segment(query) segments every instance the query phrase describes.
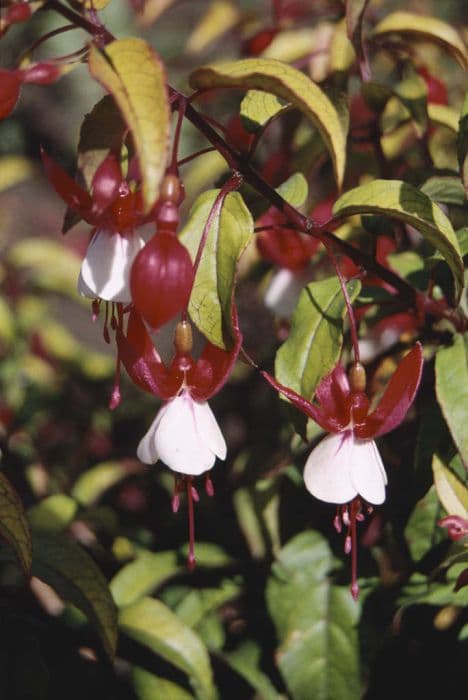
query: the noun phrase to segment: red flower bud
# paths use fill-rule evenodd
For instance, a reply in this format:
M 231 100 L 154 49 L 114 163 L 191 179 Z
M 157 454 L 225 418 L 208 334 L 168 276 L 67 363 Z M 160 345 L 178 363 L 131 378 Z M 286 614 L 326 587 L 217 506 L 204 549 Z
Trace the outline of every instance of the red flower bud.
M 130 281 L 132 297 L 135 307 L 150 326 L 155 329 L 159 328 L 187 307 L 193 281 L 193 266 L 188 252 L 173 233 L 163 231 L 156 234 L 138 254 L 132 267 Z
M 6 18 L 7 23 L 10 24 L 20 23 L 29 19 L 32 15 L 32 11 L 29 3 L 25 2 L 20 2 L 11 6 L 7 9 Z
M 60 68 L 54 63 L 43 62 L 41 63 L 34 64 L 21 71 L 22 81 L 24 83 L 31 83 L 43 85 L 47 85 L 57 81 L 61 74 Z
M 278 31 L 275 27 L 270 29 L 265 29 L 258 32 L 250 38 L 243 42 L 242 51 L 244 55 L 251 56 L 257 56 L 263 52 L 271 43 Z

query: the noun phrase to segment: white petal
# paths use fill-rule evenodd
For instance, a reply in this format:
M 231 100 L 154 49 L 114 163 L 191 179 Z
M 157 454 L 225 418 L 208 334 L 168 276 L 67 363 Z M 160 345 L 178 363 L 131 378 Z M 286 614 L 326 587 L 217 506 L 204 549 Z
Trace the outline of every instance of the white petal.
M 155 447 L 160 459 L 172 470 L 189 475 L 198 475 L 208 470 L 213 466 L 217 456 L 204 439 L 198 428 L 193 399 L 186 393 L 170 401 L 167 405 L 167 409 L 162 417 L 155 434 Z
M 144 241 L 138 233 L 130 232 L 124 235 L 104 229 L 98 229 L 91 240 L 81 267 L 78 289 L 83 295 L 110 301 L 130 302 L 131 298 L 129 283 L 129 278 L 131 266 L 138 252 L 144 245 Z
M 156 448 L 155 439 L 156 432 L 160 422 L 168 407 L 166 403 L 157 414 L 149 429 L 139 443 L 137 450 L 137 456 L 140 461 L 146 464 L 153 464 L 157 462 L 159 458 Z
M 215 417 L 208 403 L 194 401 L 193 404 L 197 429 L 203 440 L 212 452 L 219 458 L 223 460 L 226 459 L 227 449 L 226 443 Z
M 354 487 L 359 494 L 368 502 L 375 505 L 383 503 L 385 499 L 385 486 L 387 482 L 386 474 L 377 446 L 373 440 L 362 440 L 354 439 L 353 444 L 351 462 L 351 480 Z
M 280 269 L 273 275 L 264 296 L 265 305 L 274 313 L 282 318 L 289 318 L 292 314 L 297 302 L 300 293 L 302 289 L 307 283 L 311 281 L 311 268 L 300 272 L 292 271 L 288 269 Z
M 351 501 L 358 493 L 351 480 L 351 460 L 354 442 L 353 436 L 349 433 L 340 433 L 327 436 L 313 449 L 306 462 L 304 473 L 304 479 L 306 486 L 310 493 L 320 500 L 331 503 L 342 504 Z

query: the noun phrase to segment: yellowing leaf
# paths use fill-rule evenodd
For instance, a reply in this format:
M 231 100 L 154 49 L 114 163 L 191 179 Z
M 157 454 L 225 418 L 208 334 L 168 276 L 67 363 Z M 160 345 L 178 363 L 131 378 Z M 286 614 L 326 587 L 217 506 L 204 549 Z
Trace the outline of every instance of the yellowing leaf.
M 107 89 L 115 100 L 132 134 L 142 176 L 142 187 L 145 210 L 149 211 L 157 200 L 161 182 L 166 166 L 170 120 L 165 73 L 163 63 L 151 47 L 143 39 L 129 38 L 114 41 L 101 50 L 91 45 L 89 57 L 89 68 L 91 75 Z
M 0 471 L 0 538 L 5 541 L 14 551 L 25 574 L 28 575 L 31 567 L 31 537 L 28 522 L 20 499 L 16 492 L 6 477 Z
M 448 515 L 456 515 L 463 518 L 468 518 L 468 489 L 453 472 L 444 465 L 436 455 L 434 455 L 432 464 L 435 487 L 439 498 Z
M 251 132 L 255 132 L 264 126 L 274 117 L 280 113 L 290 109 L 291 105 L 273 94 L 258 90 L 249 90 L 246 94 L 241 103 L 240 114 L 244 128 Z
M 240 12 L 238 7 L 230 0 L 213 0 L 207 8 L 205 12 L 193 30 L 189 38 L 186 47 L 187 54 L 196 54 L 201 52 L 212 43 L 236 26 L 240 19 Z
M 372 33 L 372 37 L 383 37 L 389 34 L 394 34 L 402 36 L 408 40 L 419 40 L 432 42 L 438 44 L 451 54 L 464 69 L 468 66 L 468 56 L 462 39 L 453 27 L 445 22 L 435 17 L 423 16 L 409 12 L 399 11 L 390 14 L 381 21 L 374 29 Z
M 112 0 L 77 0 L 78 3 L 82 5 L 89 10 L 100 10 L 104 9 L 108 5 L 109 5 Z
M 428 115 L 431 122 L 444 126 L 457 133 L 459 125 L 459 116 L 456 110 L 448 106 L 430 103 L 428 105 Z
M 199 68 L 191 74 L 190 83 L 194 89 L 216 87 L 236 87 L 248 90 L 260 90 L 271 93 L 290 103 L 307 117 L 319 131 L 328 149 L 332 159 L 337 183 L 341 187 L 345 170 L 346 139 L 337 111 L 328 97 L 310 78 L 291 66 L 273 59 L 260 58 L 228 62 Z
M 340 217 L 366 213 L 385 214 L 414 226 L 431 244 L 441 252 L 452 271 L 454 277 L 457 296 L 460 296 L 463 285 L 463 263 L 457 238 L 450 222 L 439 206 L 430 200 L 424 193 L 412 186 L 402 181 L 377 179 L 347 192 L 336 201 L 333 210 L 333 214 Z
M 20 183 L 34 176 L 37 171 L 32 161 L 24 156 L 10 155 L 0 157 L 0 191 L 3 191 Z
M 248 244 L 253 234 L 253 221 L 251 215 L 239 193 L 235 192 L 227 195 L 219 212 L 213 218 L 197 272 L 189 304 L 189 313 L 194 323 L 210 342 L 220 347 L 228 346 L 232 336 L 231 317 L 232 294 L 238 259 Z M 180 236 L 194 260 L 204 228 L 220 190 L 210 190 L 199 197 L 192 208 L 187 222 Z

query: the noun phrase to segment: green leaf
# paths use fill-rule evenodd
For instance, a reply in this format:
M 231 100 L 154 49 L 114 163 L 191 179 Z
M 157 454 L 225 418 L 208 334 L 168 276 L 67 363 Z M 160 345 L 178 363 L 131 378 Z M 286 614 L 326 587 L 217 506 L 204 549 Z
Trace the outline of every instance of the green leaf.
M 440 505 L 435 488 L 432 486 L 425 496 L 417 502 L 413 510 L 405 528 L 405 536 L 413 561 L 418 562 L 431 548 L 445 537 L 443 530 L 436 524 L 440 518 Z
M 346 307 L 338 278 L 334 277 L 307 285 L 302 291 L 291 322 L 291 330 L 288 338 L 277 352 L 275 364 L 275 375 L 279 382 L 288 386 L 310 400 L 320 380 L 332 370 L 339 358 L 343 341 L 342 322 L 346 311 Z M 348 294 L 352 302 L 360 292 L 360 283 L 356 280 L 347 283 Z
M 452 271 L 455 281 L 457 298 L 461 295 L 461 291 L 463 287 L 463 264 L 457 238 L 449 220 L 439 207 L 423 193 L 414 187 L 402 181 L 377 179 L 347 192 L 336 201 L 333 210 L 334 215 L 341 218 L 355 214 L 371 213 L 376 214 L 385 214 L 409 224 L 416 228 L 431 244 L 441 252 Z
M 337 185 L 341 187 L 344 175 L 346 150 L 346 139 L 336 110 L 332 103 L 320 88 L 308 77 L 296 69 L 280 61 L 262 58 L 264 59 L 246 59 L 197 68 L 190 76 L 190 84 L 193 89 L 231 87 L 259 90 L 272 94 L 290 103 L 304 114 L 319 131 L 332 157 Z
M 38 530 L 55 533 L 64 531 L 72 522 L 76 514 L 78 507 L 76 501 L 65 494 L 56 494 L 46 498 L 28 510 L 28 518 L 33 530 Z
M 80 476 L 74 485 L 72 491 L 72 495 L 81 505 L 88 506 L 96 503 L 101 497 L 103 493 L 130 475 L 142 470 L 140 465 L 134 460 L 123 460 L 121 461 L 109 461 L 100 463 L 89 469 Z
M 253 689 L 255 689 L 262 700 L 284 700 L 284 696 L 280 695 L 266 674 L 262 671 L 260 666 L 261 656 L 261 650 L 258 644 L 251 640 L 248 640 L 234 651 L 223 654 L 221 658 L 233 669 L 249 683 Z
M 289 103 L 273 94 L 259 90 L 249 90 L 246 94 L 241 103 L 240 110 L 240 114 L 244 128 L 248 131 L 254 133 L 262 128 L 273 118 L 291 108 Z
M 183 688 L 172 681 L 164 678 L 159 677 L 148 671 L 135 665 L 132 670 L 132 676 L 133 688 L 137 696 L 138 700 L 193 700 L 193 695 Z
M 446 105 L 441 105 L 433 103 L 429 103 L 427 107 L 429 120 L 434 123 L 445 127 L 457 134 L 458 129 L 458 113 L 452 108 Z
M 28 238 L 20 241 L 10 248 L 6 257 L 9 263 L 16 268 L 27 268 L 31 279 L 35 286 L 45 290 L 59 293 L 78 299 L 76 284 L 80 269 L 80 260 L 78 256 L 62 244 L 53 240 L 47 240 L 43 238 Z
M 281 550 L 273 567 L 266 593 L 268 608 L 275 625 L 280 646 L 276 653 L 277 663 L 293 700 L 357 700 L 360 696 L 357 623 L 360 607 L 352 598 L 348 589 L 331 584 L 330 573 L 336 565 L 326 541 L 319 533 L 307 531 L 298 535 Z
M 423 16 L 409 12 L 400 11 L 388 14 L 373 30 L 371 35 L 375 38 L 386 38 L 388 34 L 398 35 L 410 41 L 420 40 L 432 42 L 439 45 L 454 57 L 463 69 L 468 66 L 467 52 L 461 38 L 454 28 L 445 22 L 437 18 L 425 15 Z
M 0 538 L 6 542 L 14 551 L 25 575 L 28 576 L 30 571 L 32 554 L 31 549 L 31 536 L 28 521 L 21 501 L 18 495 L 6 477 L 0 471 Z
M 175 552 L 168 551 L 159 553 L 144 552 L 117 572 L 110 584 L 110 589 L 116 604 L 119 608 L 134 603 L 139 599 L 155 590 L 158 586 L 181 569 Z
M 275 189 L 290 205 L 297 208 L 303 205 L 307 199 L 309 190 L 307 181 L 303 174 L 299 172 L 292 175 L 285 181 Z
M 450 204 L 461 206 L 465 205 L 465 195 L 463 185 L 458 177 L 448 176 L 435 176 L 428 179 L 420 188 L 423 193 L 431 199 L 439 203 Z
M 92 44 L 89 54 L 88 63 L 90 74 L 109 91 L 116 102 L 128 127 L 132 134 L 142 177 L 142 188 L 145 211 L 149 212 L 157 200 L 161 182 L 165 172 L 168 148 L 170 117 L 164 66 L 161 60 L 155 52 L 144 40 L 137 38 L 126 38 L 110 42 L 102 51 Z
M 177 606 L 175 611 L 182 622 L 192 628 L 196 628 L 208 614 L 218 609 L 218 608 L 239 595 L 241 588 L 238 581 L 227 579 L 222 579 L 218 587 L 206 588 L 198 590 L 191 590 L 182 600 Z
M 408 110 L 413 120 L 417 136 L 420 137 L 425 133 L 428 123 L 427 90 L 426 84 L 422 77 L 414 73 L 405 78 L 395 86 L 394 93 Z
M 106 653 L 110 659 L 114 659 L 117 641 L 117 611 L 108 588 L 106 580 L 95 562 L 81 547 L 63 536 L 34 532 L 33 549 L 34 553 L 32 569 L 32 573 L 53 588 L 61 597 L 75 605 L 89 620 L 97 632 Z
M 446 467 L 435 454 L 432 462 L 434 478 L 434 482 L 438 497 L 448 515 L 456 515 L 464 519 L 468 519 L 468 488 L 450 469 Z
M 96 171 L 113 148 L 118 147 L 118 153 L 122 144 L 125 128 L 126 128 L 119 110 L 112 96 L 106 95 L 101 99 L 85 117 L 81 126 L 78 147 L 78 167 L 88 188 L 90 188 Z
M 454 584 L 459 574 L 466 568 L 466 564 L 461 563 L 450 567 L 446 583 L 432 582 L 419 573 L 413 574 L 402 591 L 402 597 L 398 600 L 399 604 L 407 605 L 422 604 L 437 606 L 455 605 L 465 608 L 468 604 L 468 587 L 463 587 L 458 591 L 454 591 Z
M 157 599 L 144 598 L 134 604 L 122 609 L 119 618 L 119 624 L 123 632 L 187 674 L 197 697 L 201 700 L 214 700 L 217 696 L 213 683 L 210 663 L 207 651 L 199 638 L 190 628 L 183 624 L 173 612 Z
M 225 197 L 221 210 L 214 218 L 210 227 L 196 275 L 188 309 L 191 319 L 208 340 L 219 347 L 226 347 L 231 343 L 233 336 L 231 313 L 233 292 L 237 263 L 242 253 L 250 241 L 253 234 L 254 223 L 251 215 L 239 193 L 233 192 Z M 179 237 L 195 260 L 205 225 L 220 190 L 210 190 L 199 196 L 191 209 L 188 220 Z
M 468 92 L 466 92 L 460 115 L 457 143 L 457 155 L 460 168 L 461 177 L 463 182 L 466 196 L 468 199 Z
M 468 433 L 467 429 L 468 417 L 468 371 L 466 351 L 463 336 L 456 334 L 452 346 L 439 349 L 436 355 L 435 371 L 436 375 L 436 393 L 438 401 L 454 441 L 459 451 L 464 464 L 468 468 Z

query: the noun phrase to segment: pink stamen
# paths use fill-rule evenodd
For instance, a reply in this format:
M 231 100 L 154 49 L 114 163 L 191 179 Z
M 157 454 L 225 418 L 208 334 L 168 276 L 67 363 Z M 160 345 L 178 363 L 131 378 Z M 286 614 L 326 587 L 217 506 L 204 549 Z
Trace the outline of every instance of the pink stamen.
M 215 495 L 215 491 L 213 483 L 209 475 L 206 475 L 205 480 L 205 489 L 206 493 L 209 497 L 213 497 Z
M 192 496 L 194 502 L 198 503 L 199 501 L 199 496 L 198 492 L 194 486 L 192 484 L 191 488 L 191 492 Z
M 106 300 L 105 305 L 105 315 L 103 331 L 103 335 L 104 339 L 107 344 L 110 344 L 110 337 L 108 328 L 109 316 L 109 304 Z
M 96 322 L 100 312 L 100 300 L 96 299 L 95 298 L 92 302 L 92 319 L 93 323 Z
M 352 551 L 352 539 L 350 535 L 347 535 L 345 539 L 344 550 L 345 554 L 349 555 L 348 554 Z
M 174 488 L 172 500 L 172 510 L 175 515 L 178 511 L 180 506 L 180 499 L 179 495 L 181 488 L 181 484 L 180 480 L 176 477 L 174 479 Z
M 346 505 L 342 507 L 342 520 L 343 524 L 347 527 L 349 527 L 350 523 L 350 517 L 349 515 L 348 506 Z
M 340 534 L 342 530 L 342 526 L 339 507 L 338 506 L 336 514 L 333 521 L 334 529 L 335 527 L 336 532 Z

